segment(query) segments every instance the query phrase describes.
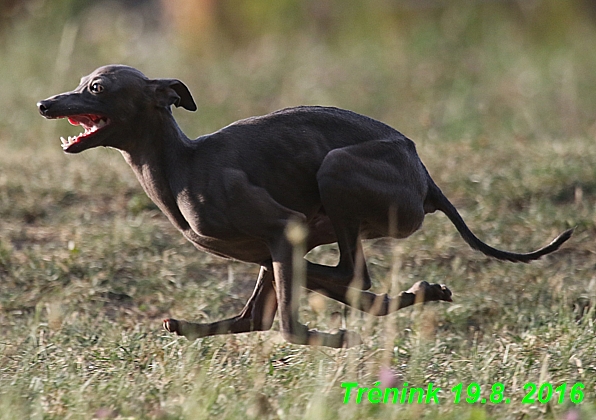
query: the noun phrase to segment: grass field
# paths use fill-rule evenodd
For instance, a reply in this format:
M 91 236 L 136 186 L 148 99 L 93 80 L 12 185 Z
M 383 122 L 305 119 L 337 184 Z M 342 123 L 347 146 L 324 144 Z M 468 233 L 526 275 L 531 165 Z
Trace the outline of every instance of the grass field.
M 348 17 L 327 38 L 298 26 L 286 36 L 281 30 L 258 34 L 238 45 L 216 44 L 194 53 L 176 34 L 150 33 L 116 9 L 96 9 L 73 16 L 43 1 L 24 19 L 10 21 L 0 34 L 0 405 L 0 419 L 204 419 L 208 418 L 335 419 L 596 419 L 596 341 L 593 306 L 581 317 L 576 307 L 596 298 L 596 24 L 570 2 L 544 0 L 515 13 L 496 1 L 464 6 L 458 2 L 420 11 L 407 8 L 392 20 L 372 8 L 362 11 L 370 26 L 353 28 Z M 271 332 L 206 338 L 192 342 L 163 332 L 160 319 L 168 316 L 205 322 L 233 315 L 241 309 L 252 290 L 258 267 L 203 254 L 188 244 L 149 200 L 118 152 L 101 148 L 70 157 L 62 153 L 58 136 L 79 133 L 65 122 L 45 121 L 37 114 L 36 101 L 76 86 L 80 77 L 100 65 L 119 62 L 138 67 L 150 77 L 178 77 L 190 87 L 199 108 L 196 114 L 175 110 L 182 129 L 193 138 L 236 120 L 299 104 L 332 105 L 356 111 L 391 124 L 416 142 L 419 154 L 438 185 L 456 205 L 473 231 L 490 245 L 523 252 L 543 246 L 564 229 L 576 227 L 575 234 L 561 250 L 527 266 L 491 260 L 469 249 L 443 214 L 429 215 L 422 230 L 404 241 L 381 240 L 365 244 L 374 290 L 399 292 L 419 280 L 446 283 L 454 293 L 454 302 L 409 308 L 382 319 L 349 312 L 346 324 L 363 335 L 364 345 L 346 350 L 293 346 L 282 341 L 276 321 Z M 440 387 L 439 404 L 374 404 L 366 400 L 344 404 L 344 381 L 373 389 L 377 381 L 401 387 Z M 322 330 L 333 328 L 332 313 L 343 310 L 338 303 L 304 295 L 301 319 Z M 523 386 L 531 382 L 567 388 L 543 404 Z M 335 264 L 338 251 L 330 246 L 314 250 L 309 259 Z M 500 382 L 505 388 L 502 403 L 490 403 L 492 387 Z M 474 395 L 477 382 L 487 403 L 465 401 Z M 458 404 L 451 389 L 461 383 L 463 394 Z

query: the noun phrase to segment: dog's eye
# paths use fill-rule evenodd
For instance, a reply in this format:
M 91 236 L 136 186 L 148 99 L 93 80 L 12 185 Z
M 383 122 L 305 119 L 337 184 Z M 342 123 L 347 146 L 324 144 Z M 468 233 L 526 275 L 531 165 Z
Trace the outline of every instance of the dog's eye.
M 90 87 L 90 91 L 93 93 L 101 93 L 104 89 L 103 85 L 101 83 L 97 82 L 93 82 Z

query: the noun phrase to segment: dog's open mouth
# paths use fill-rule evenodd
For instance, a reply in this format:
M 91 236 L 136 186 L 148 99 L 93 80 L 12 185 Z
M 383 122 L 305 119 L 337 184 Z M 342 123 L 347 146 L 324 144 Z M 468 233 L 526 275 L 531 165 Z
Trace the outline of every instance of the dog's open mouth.
M 62 147 L 65 150 L 71 146 L 80 142 L 96 134 L 98 131 L 107 126 L 110 122 L 108 118 L 99 115 L 89 114 L 82 115 L 73 115 L 66 117 L 72 125 L 79 125 L 84 128 L 84 132 L 76 136 L 69 136 L 68 139 L 61 137 Z

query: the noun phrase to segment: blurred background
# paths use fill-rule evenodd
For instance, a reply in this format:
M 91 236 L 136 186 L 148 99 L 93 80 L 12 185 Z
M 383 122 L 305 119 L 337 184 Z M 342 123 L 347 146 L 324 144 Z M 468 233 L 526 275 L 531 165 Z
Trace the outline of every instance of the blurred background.
M 577 134 L 594 129 L 594 72 L 596 4 L 589 0 L 480 0 L 476 1 L 436 0 L 380 0 L 358 1 L 323 0 L 233 1 L 201 0 L 131 0 L 111 1 L 55 0 L 0 0 L 0 43 L 2 62 L 2 94 L 5 103 L 19 104 L 75 85 L 78 77 L 106 63 L 124 63 L 138 67 L 151 77 L 179 77 L 188 82 L 201 105 L 202 128 L 216 128 L 232 119 L 270 111 L 285 106 L 308 103 L 339 106 L 366 113 L 395 125 L 410 134 L 444 138 L 470 136 L 478 139 L 494 131 L 495 125 L 509 124 L 519 136 Z M 23 93 L 12 80 L 33 77 L 43 69 L 44 84 L 33 84 Z

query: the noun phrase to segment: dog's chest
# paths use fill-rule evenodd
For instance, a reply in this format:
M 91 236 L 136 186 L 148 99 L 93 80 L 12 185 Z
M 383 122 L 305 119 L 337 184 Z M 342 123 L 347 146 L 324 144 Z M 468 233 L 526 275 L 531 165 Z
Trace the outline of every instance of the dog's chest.
M 175 199 L 179 212 L 183 218 L 183 223 L 170 217 L 171 222 L 184 234 L 184 236 L 198 248 L 216 255 L 248 262 L 260 263 L 269 258 L 269 251 L 264 242 L 242 232 L 229 220 L 229 216 L 224 203 L 219 203 L 215 197 L 206 197 L 202 194 L 192 193 L 185 189 L 175 193 Z

